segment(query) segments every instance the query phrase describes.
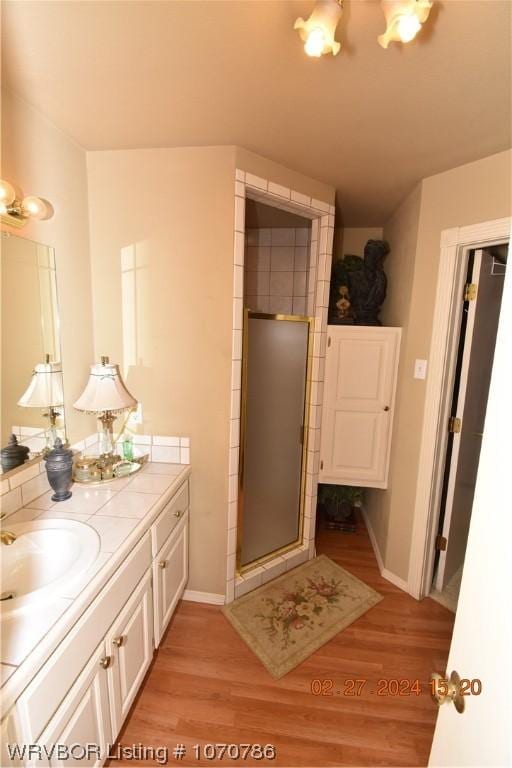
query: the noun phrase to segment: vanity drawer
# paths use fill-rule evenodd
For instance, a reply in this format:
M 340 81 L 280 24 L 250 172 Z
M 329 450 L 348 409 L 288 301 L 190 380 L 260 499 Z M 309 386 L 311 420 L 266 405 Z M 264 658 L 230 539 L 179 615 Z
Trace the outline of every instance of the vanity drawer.
M 170 534 L 184 515 L 188 508 L 189 504 L 189 492 L 188 481 L 185 481 L 177 492 L 162 511 L 152 527 L 152 545 L 153 557 L 155 557 Z
M 147 532 L 82 616 L 71 629 L 64 640 L 34 678 L 17 701 L 21 735 L 21 740 L 25 743 L 35 743 L 56 709 L 60 704 L 123 607 L 151 565 L 151 544 L 149 531 Z

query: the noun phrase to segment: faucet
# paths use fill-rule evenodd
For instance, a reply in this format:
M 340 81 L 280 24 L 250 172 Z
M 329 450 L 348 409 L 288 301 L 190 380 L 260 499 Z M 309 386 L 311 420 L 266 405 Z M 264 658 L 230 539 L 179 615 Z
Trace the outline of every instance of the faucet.
M 17 537 L 13 532 L 6 530 L 0 530 L 0 539 L 2 544 L 7 545 L 12 545 L 16 541 Z M 0 517 L 1 521 L 5 516 L 5 512 Z
M 0 530 L 0 539 L 2 544 L 7 545 L 11 545 L 15 542 L 17 538 L 15 534 L 11 532 L 6 530 L 2 530 L 1 532 Z

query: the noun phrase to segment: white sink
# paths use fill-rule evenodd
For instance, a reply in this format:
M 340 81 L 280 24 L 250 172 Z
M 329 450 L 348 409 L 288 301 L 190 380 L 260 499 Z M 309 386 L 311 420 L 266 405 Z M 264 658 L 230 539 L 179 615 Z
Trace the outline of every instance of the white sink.
M 2 616 L 27 607 L 41 606 L 63 595 L 62 588 L 68 586 L 83 574 L 94 562 L 100 549 L 100 540 L 96 531 L 91 527 L 79 521 L 56 518 L 10 525 L 5 520 L 3 528 L 15 534 L 17 539 L 10 545 L 0 544 L 1 568 L 1 596 L 0 609 Z

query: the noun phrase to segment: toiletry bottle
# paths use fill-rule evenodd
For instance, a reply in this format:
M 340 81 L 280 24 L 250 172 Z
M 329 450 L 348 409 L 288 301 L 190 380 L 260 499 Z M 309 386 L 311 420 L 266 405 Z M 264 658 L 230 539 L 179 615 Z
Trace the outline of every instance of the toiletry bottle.
M 125 460 L 129 461 L 133 461 L 134 456 L 133 451 L 133 444 L 131 436 L 125 436 L 123 443 L 123 456 Z

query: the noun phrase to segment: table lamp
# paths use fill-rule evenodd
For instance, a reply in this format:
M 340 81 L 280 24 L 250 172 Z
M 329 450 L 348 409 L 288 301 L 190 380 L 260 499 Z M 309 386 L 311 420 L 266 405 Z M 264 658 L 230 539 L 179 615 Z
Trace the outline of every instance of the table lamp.
M 103 434 L 101 444 L 101 453 L 112 459 L 114 450 L 113 429 L 113 423 L 118 415 L 124 411 L 137 407 L 137 401 L 128 391 L 122 379 L 118 365 L 109 363 L 109 357 L 103 356 L 100 364 L 93 364 L 91 367 L 88 382 L 82 394 L 74 404 L 75 409 L 88 413 L 96 414 L 103 427 Z
M 56 409 L 62 407 L 64 403 L 62 376 L 62 367 L 60 362 L 50 362 L 50 357 L 47 353 L 45 363 L 40 363 L 35 366 L 29 385 L 23 395 L 18 401 L 18 406 L 48 409 L 44 415 L 49 418 L 49 429 L 51 437 L 51 447 L 53 447 L 57 436 L 56 427 L 56 419 L 60 416 L 60 412 Z

